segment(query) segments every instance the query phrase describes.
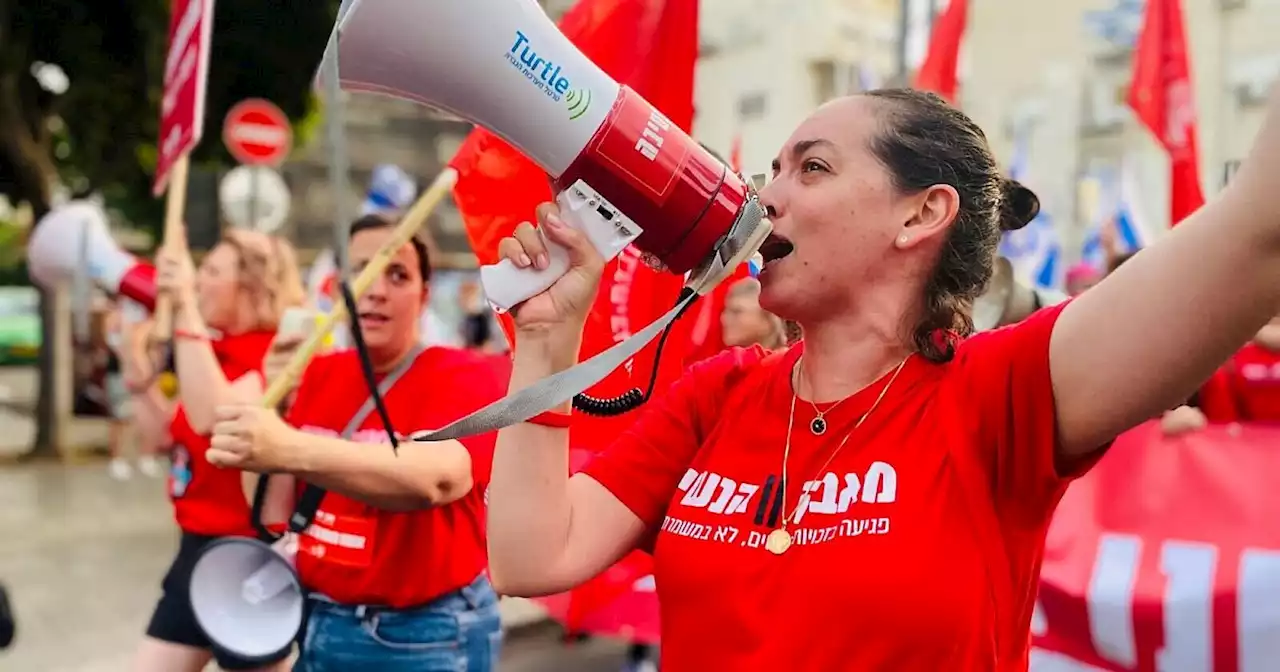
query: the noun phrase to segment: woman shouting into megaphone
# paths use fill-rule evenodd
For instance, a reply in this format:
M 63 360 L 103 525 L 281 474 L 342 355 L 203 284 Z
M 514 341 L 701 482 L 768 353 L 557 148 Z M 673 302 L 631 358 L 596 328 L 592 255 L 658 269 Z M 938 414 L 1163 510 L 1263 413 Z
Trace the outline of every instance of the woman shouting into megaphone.
M 663 672 L 718 670 L 1025 670 L 1042 547 L 1052 512 L 1070 482 L 1093 464 L 1116 435 L 1183 399 L 1271 317 L 1280 301 L 1280 210 L 1273 205 L 1280 182 L 1280 98 L 1273 99 L 1255 151 L 1223 194 L 1088 292 L 1006 328 L 970 336 L 972 302 L 990 277 L 1000 232 L 1026 225 L 1039 209 L 1033 193 L 1000 175 L 983 133 L 969 118 L 930 93 L 885 89 L 832 101 L 798 126 L 775 160 L 772 181 L 759 192 L 775 231 L 762 250 L 760 307 L 802 326 L 805 339 L 784 350 L 734 349 L 695 366 L 584 471 L 569 477 L 566 423 L 523 423 L 498 432 L 488 525 L 491 577 L 501 593 L 517 595 L 551 594 L 584 582 L 636 547 L 653 549 L 661 615 Z M 589 244 L 544 206 L 539 229 L 573 251 L 574 268 L 545 292 L 517 307 L 512 390 L 573 366 L 603 263 Z M 506 258 L 525 266 L 545 250 L 540 232 L 527 225 L 502 244 Z

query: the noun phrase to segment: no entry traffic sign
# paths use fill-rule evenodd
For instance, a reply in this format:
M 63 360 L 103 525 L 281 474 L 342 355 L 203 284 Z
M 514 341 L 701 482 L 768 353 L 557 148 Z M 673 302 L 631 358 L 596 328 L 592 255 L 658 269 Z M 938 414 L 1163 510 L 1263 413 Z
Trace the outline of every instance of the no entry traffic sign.
M 287 156 L 292 146 L 292 131 L 286 116 L 277 106 L 263 99 L 247 99 L 235 105 L 228 113 L 224 121 L 223 134 L 224 143 L 234 158 L 243 165 L 279 165 Z

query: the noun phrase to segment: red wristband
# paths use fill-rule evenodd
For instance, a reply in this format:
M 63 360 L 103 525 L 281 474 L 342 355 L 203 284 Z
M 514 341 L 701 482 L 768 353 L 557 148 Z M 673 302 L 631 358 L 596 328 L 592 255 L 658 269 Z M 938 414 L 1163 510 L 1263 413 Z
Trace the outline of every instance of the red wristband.
M 185 330 L 174 330 L 173 335 L 174 339 L 183 340 L 208 341 L 211 339 L 208 335 Z
M 572 415 L 569 413 L 562 413 L 550 411 L 546 411 L 526 420 L 526 422 L 543 426 L 557 428 L 569 428 Z

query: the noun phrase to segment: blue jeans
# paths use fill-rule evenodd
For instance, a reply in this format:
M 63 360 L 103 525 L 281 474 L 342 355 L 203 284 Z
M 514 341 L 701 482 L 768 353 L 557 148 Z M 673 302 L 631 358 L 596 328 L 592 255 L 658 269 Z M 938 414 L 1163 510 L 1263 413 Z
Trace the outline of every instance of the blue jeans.
M 382 672 L 490 672 L 496 669 L 502 641 L 502 632 L 497 597 L 486 577 L 482 576 L 472 584 L 422 606 L 402 610 L 363 605 L 340 605 L 321 595 L 313 595 L 299 656 L 293 668 L 293 672 L 351 672 L 355 670 L 378 670 Z

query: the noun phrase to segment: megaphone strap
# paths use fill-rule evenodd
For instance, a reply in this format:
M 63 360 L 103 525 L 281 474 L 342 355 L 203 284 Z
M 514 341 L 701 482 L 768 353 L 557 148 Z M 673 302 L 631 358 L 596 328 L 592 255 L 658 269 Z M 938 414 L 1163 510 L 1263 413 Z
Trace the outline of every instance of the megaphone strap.
M 294 510 L 289 519 L 288 530 L 296 534 L 302 532 L 312 523 L 326 492 L 322 487 L 308 483 L 300 495 Z M 258 478 L 251 509 L 251 518 L 255 528 L 267 541 L 276 538 L 260 521 L 270 474 L 263 474 Z M 425 349 L 422 345 L 415 345 L 399 365 L 386 376 L 377 387 L 376 395 L 385 396 L 394 385 L 413 365 Z M 341 434 L 342 439 L 350 439 L 376 408 L 375 395 L 371 393 L 364 403 L 351 418 Z
M 529 420 L 543 412 L 559 406 L 600 381 L 633 357 L 660 334 L 700 296 L 707 293 L 726 278 L 731 269 L 756 250 L 772 228 L 762 221 L 763 209 L 753 195 L 735 226 L 721 242 L 705 266 L 694 273 L 683 289 L 675 306 L 657 320 L 629 338 L 577 365 L 542 380 L 440 429 L 419 431 L 408 437 L 414 441 L 426 442 L 461 438 L 489 432 Z
M 544 379 L 440 429 L 415 432 L 409 439 L 416 441 L 436 441 L 461 438 L 489 432 L 528 420 L 541 413 L 569 401 L 577 394 L 595 384 L 635 355 L 655 338 L 691 304 L 700 294 L 686 287 L 677 305 L 660 318 L 635 335 L 582 363 Z

